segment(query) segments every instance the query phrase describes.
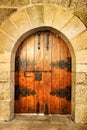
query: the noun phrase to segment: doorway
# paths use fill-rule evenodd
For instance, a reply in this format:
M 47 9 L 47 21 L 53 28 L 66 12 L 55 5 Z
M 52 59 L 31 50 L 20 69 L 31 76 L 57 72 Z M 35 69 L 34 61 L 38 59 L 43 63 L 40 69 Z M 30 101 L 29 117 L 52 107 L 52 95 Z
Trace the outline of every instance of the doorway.
M 53 33 L 47 30 L 45 31 L 39 31 L 36 33 L 30 36 L 22 42 L 17 51 L 15 58 L 15 113 L 35 113 L 54 114 L 71 114 L 71 55 L 69 50 L 66 44 L 61 38 L 57 36 Z

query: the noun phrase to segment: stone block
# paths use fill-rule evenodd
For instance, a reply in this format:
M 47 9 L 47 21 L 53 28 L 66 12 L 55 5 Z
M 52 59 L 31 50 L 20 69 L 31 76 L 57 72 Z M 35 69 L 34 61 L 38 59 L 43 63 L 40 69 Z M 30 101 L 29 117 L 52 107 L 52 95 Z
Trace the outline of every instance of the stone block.
M 69 23 L 68 22 L 73 16 L 72 11 L 68 10 L 69 9 L 65 9 L 58 7 L 57 8 L 57 12 L 54 12 L 55 15 L 53 16 L 55 16 L 53 22 L 53 24 L 52 25 L 59 30 L 64 26 L 67 24 L 65 23 Z M 49 13 L 48 15 L 50 16 Z M 61 17 L 60 18 L 60 16 L 61 16 Z
M 0 82 L 8 82 L 10 79 L 10 72 L 1 72 L 0 70 Z
M 74 12 L 74 16 L 75 14 L 78 18 L 79 17 L 86 27 L 87 27 L 87 9 L 85 10 L 80 9 L 76 9 Z
M 76 82 L 77 84 L 81 84 L 84 83 L 85 79 L 86 81 L 86 74 L 84 73 L 78 72 L 80 73 L 76 73 Z
M 44 21 L 43 15 L 44 9 L 43 5 L 38 5 L 34 6 L 27 8 L 28 16 L 29 14 L 30 21 L 34 28 L 35 27 L 43 25 Z
M 44 25 L 48 26 L 46 25 L 51 26 L 57 11 L 57 7 L 55 6 L 49 5 L 51 6 L 47 5 L 44 5 Z
M 12 6 L 22 7 L 20 6 L 25 6 L 29 4 L 30 4 L 30 0 L 14 0 L 15 1 L 11 3 L 14 5 Z M 12 1 L 14 1 L 12 0 L 10 0 Z
M 10 15 L 17 11 L 17 9 L 15 8 L 0 8 L 0 25 L 8 18 L 9 18 Z M 4 1 L 5 1 L 6 0 L 4 0 Z M 9 1 L 10 0 L 8 0 L 8 1 Z M 0 2 L 1 2 L 1 1 L 0 0 Z M 3 3 L 3 2 L 2 1 L 2 3 Z
M 76 64 L 76 72 L 86 72 L 87 74 L 87 65 L 85 64 Z
M 74 0 L 72 1 L 68 1 L 69 5 L 68 3 L 68 7 L 72 8 L 72 9 L 76 8 L 76 6 L 78 2 L 78 0 Z
M 22 34 L 23 35 L 26 31 L 30 31 L 28 30 L 32 28 L 32 26 L 30 22 L 29 15 L 28 15 L 26 10 L 24 9 L 22 10 L 21 10 L 16 13 L 9 18 L 12 22 L 12 23 L 16 24 L 15 25 L 18 29 L 21 35 Z
M 0 5 L 9 6 L 14 6 L 12 7 L 17 6 L 24 6 L 30 3 L 29 1 L 31 0 L 2 0 L 4 1 L 0 1 Z
M 87 64 L 87 49 L 79 51 L 76 52 L 76 63 L 79 64 Z
M 87 100 L 86 102 L 78 103 L 75 105 L 75 122 L 78 123 L 87 123 Z
M 10 83 L 8 83 L 0 82 L 0 100 L 10 100 L 11 96 L 10 95 Z
M 14 24 L 8 19 L 9 20 L 4 21 L 6 22 L 2 24 L 0 28 L 6 33 L 10 36 L 14 38 L 15 39 L 19 38 L 20 34 L 20 32 L 18 28 L 16 28 Z
M 7 121 L 11 120 L 13 118 L 14 114 L 13 115 L 14 111 L 14 106 L 13 102 L 9 100 L 6 100 L 2 101 L 1 99 L 0 104 L 0 120 Z
M 10 63 L 0 63 L 0 81 L 2 82 L 6 82 L 10 80 L 11 78 L 11 74 Z
M 73 39 L 71 41 L 72 44 L 74 49 L 76 50 L 74 51 L 79 51 L 87 48 L 87 43 L 86 45 L 87 41 L 87 30 L 85 30 L 85 31 L 77 36 Z
M 2 50 L 0 50 L 0 63 L 10 63 L 11 53 L 12 52 L 5 51 L 4 53 L 4 48 L 2 53 Z
M 2 32 L 1 31 L 0 29 L 0 54 L 7 52 L 7 53 L 11 51 L 13 48 L 15 41 L 8 36 Z
M 80 19 L 75 16 L 61 29 L 61 32 L 69 39 L 71 39 L 78 35 L 86 29 L 85 25 L 80 21 Z
M 86 85 L 82 84 L 80 84 L 78 85 L 77 83 L 75 92 L 76 94 L 76 99 L 75 99 L 77 104 L 77 102 L 86 102 L 87 100 L 87 83 Z
M 87 1 L 85 0 L 79 0 L 79 2 L 77 4 L 77 8 L 81 10 L 87 10 Z
M 0 63 L 0 72 L 3 72 L 1 73 L 6 72 L 10 72 L 10 63 Z

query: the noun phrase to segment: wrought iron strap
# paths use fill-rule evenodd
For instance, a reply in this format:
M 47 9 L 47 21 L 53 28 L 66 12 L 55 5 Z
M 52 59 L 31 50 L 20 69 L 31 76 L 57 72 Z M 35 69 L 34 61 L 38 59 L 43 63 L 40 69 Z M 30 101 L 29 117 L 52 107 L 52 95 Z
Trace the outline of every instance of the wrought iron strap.
M 36 62 L 34 61 L 27 60 L 29 61 L 27 61 L 23 59 L 20 59 L 20 57 L 18 55 L 15 59 L 15 70 L 16 72 L 20 70 L 21 67 L 24 68 L 27 66 L 27 67 L 30 66 L 35 66 L 36 64 Z
M 32 95 L 33 97 L 36 93 L 35 90 L 31 90 L 26 88 L 22 88 L 20 91 L 21 96 L 23 97 Z
M 32 95 L 33 97 L 36 93 L 35 90 L 31 90 L 24 87 L 21 89 L 20 90 L 19 86 L 15 86 L 15 100 L 18 100 L 20 96 L 24 97 Z
M 71 72 L 71 57 L 67 57 L 67 60 L 63 61 L 65 60 L 55 61 L 57 62 L 52 62 L 50 65 L 53 67 L 57 67 L 62 69 L 67 68 L 67 71 Z
M 40 38 L 41 32 L 39 32 L 41 31 L 37 32 L 38 36 L 38 49 L 40 49 Z
M 50 32 L 48 31 L 46 31 L 46 38 L 47 36 L 46 41 L 46 46 L 48 52 L 49 49 L 49 40 Z
M 66 100 L 71 100 L 71 86 L 68 86 L 64 89 L 60 89 L 55 91 L 51 91 L 50 94 L 50 95 L 55 96 L 62 98 L 66 98 Z

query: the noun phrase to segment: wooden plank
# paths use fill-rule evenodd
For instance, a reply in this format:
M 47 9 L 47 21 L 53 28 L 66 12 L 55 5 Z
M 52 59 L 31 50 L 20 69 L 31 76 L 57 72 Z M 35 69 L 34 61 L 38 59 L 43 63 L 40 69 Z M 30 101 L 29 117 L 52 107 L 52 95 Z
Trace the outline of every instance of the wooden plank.
M 26 89 L 26 78 L 24 76 L 25 66 L 21 65 L 20 64 L 19 77 L 19 84 L 20 90 L 21 92 L 25 87 Z M 21 94 L 19 100 L 19 107 L 20 113 L 26 113 L 27 111 L 27 103 L 26 105 L 27 100 L 26 96 L 24 96 L 26 97 L 22 96 L 22 91 Z M 27 60 L 26 59 L 26 43 L 22 43 L 21 45 L 20 54 L 19 52 L 20 60 L 21 61 Z
M 60 45 L 59 40 L 59 39 L 60 38 L 56 37 L 56 35 L 53 35 L 52 50 L 52 64 L 54 62 L 55 63 L 59 62 L 60 59 L 59 58 L 60 53 L 59 55 L 60 46 L 59 43 Z M 55 91 L 59 90 L 59 86 L 60 88 L 59 83 L 59 68 L 57 67 L 52 67 L 52 82 L 51 91 L 57 92 Z M 56 114 L 60 113 L 59 112 L 59 97 L 56 95 L 52 96 L 51 97 L 51 107 L 52 105 L 51 109 L 51 113 Z
M 50 99 L 51 95 L 50 97 L 51 85 L 51 65 L 50 67 L 51 61 L 51 48 L 52 38 L 52 34 L 50 33 L 48 41 L 48 43 L 47 42 L 47 32 L 44 32 L 43 37 L 44 37 L 43 41 L 44 39 L 44 48 L 43 52 L 44 56 L 43 62 L 44 66 L 44 71 L 45 71 L 49 71 L 46 73 L 44 72 L 43 75 L 44 83 L 43 88 L 44 86 L 44 113 L 47 114 L 45 113 L 50 113 L 50 106 L 51 108 L 50 103 Z M 48 48 L 47 49 L 47 44 L 48 44 Z
M 60 114 L 66 114 L 67 109 L 67 105 L 66 98 L 67 97 L 63 96 L 65 94 L 66 82 L 66 68 L 65 67 L 63 68 L 60 67 L 60 81 L 59 79 L 60 83 L 60 92 L 63 91 L 63 95 L 60 95 Z M 64 43 L 64 40 L 63 42 L 61 38 L 60 40 L 60 49 L 61 47 L 60 52 L 60 61 L 62 61 L 66 62 L 66 58 L 67 56 L 66 53 L 67 55 L 66 47 Z
M 20 60 L 20 70 L 15 72 L 15 85 L 19 85 L 20 87 L 20 92 L 24 87 L 25 89 L 31 91 L 33 90 L 37 93 L 34 95 L 26 95 L 24 98 L 21 94 L 18 100 L 15 100 L 15 112 L 18 113 L 36 113 L 37 111 L 37 106 L 38 102 L 40 104 L 40 108 L 39 113 L 46 113 L 46 103 L 48 108 L 48 113 L 55 114 L 70 114 L 71 112 L 71 101 L 67 100 L 66 97 L 67 96 L 62 97 L 58 95 L 53 95 L 55 96 L 50 95 L 50 92 L 54 91 L 54 92 L 63 90 L 64 91 L 66 90 L 67 86 L 71 86 L 71 72 L 67 72 L 67 68 L 65 67 L 63 68 L 54 66 L 56 67 L 51 66 L 52 61 L 53 62 L 58 63 L 61 61 L 67 62 L 67 57 L 69 57 L 71 56 L 68 48 L 65 43 L 61 38 L 57 37 L 52 33 L 50 31 L 49 42 L 48 41 L 47 36 L 47 32 L 44 31 L 43 33 L 42 31 L 39 37 L 38 34 L 35 34 L 26 39 L 20 46 L 17 52 L 16 56 L 19 56 Z M 38 71 L 40 72 L 39 74 L 43 74 L 41 75 L 43 76 L 39 75 L 43 79 L 39 80 L 38 81 Z
M 28 56 L 26 56 L 27 58 L 26 57 L 27 65 L 25 75 L 26 79 L 27 93 L 28 91 L 27 98 L 27 112 L 30 113 L 35 113 L 35 95 L 29 94 L 31 92 L 33 91 L 31 90 L 35 91 L 34 78 L 34 73 L 31 71 L 34 71 L 35 64 L 34 59 L 34 35 L 30 36 L 29 38 L 27 38 L 25 42 L 27 46 L 27 51 L 26 49 L 27 53 L 26 55 Z
M 41 31 L 40 36 L 38 36 L 38 32 L 36 35 L 35 33 L 35 63 L 36 61 L 35 70 L 36 72 L 34 73 L 36 73 L 35 76 L 35 91 L 36 89 L 35 102 L 36 112 L 38 112 L 37 108 L 38 110 L 38 105 L 37 105 L 39 102 L 39 113 L 43 113 L 43 73 L 40 71 L 43 71 L 43 34 Z M 37 78 L 38 77 L 39 73 L 37 71 L 39 71 L 40 72 L 42 76 L 41 75 L 42 79 L 42 80 L 39 81 L 38 78 L 37 79 L 36 76 L 37 74 Z

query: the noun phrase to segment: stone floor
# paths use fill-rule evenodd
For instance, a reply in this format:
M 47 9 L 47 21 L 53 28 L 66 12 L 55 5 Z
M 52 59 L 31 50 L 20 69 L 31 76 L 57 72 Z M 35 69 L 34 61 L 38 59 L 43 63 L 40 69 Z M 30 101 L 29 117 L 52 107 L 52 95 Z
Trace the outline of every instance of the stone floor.
M 35 115 L 16 115 L 14 119 L 15 120 L 13 120 L 9 122 L 0 122 L 0 130 L 87 130 L 87 124 L 76 124 L 71 120 L 70 116 L 55 116 L 57 115 L 53 116 Z

